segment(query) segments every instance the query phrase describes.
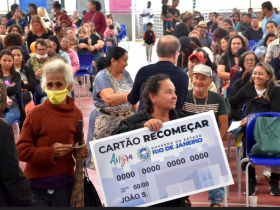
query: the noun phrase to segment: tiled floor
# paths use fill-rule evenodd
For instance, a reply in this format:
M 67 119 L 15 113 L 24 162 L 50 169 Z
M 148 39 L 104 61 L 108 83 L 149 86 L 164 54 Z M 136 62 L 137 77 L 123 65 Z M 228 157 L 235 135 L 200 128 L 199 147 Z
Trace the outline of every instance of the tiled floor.
M 238 188 L 236 170 L 235 153 L 234 142 L 232 139 L 231 144 L 232 157 L 229 161 L 230 166 L 234 180 L 234 185 L 230 186 L 229 191 L 228 207 L 245 207 L 245 195 L 242 193 L 245 189 L 245 177 L 242 173 L 242 191 L 241 200 L 238 200 Z M 279 197 L 272 196 L 269 194 L 268 183 L 263 177 L 261 173 L 264 167 L 257 167 L 257 176 L 259 177 L 258 184 L 258 189 L 256 194 L 258 197 L 258 206 L 266 207 L 280 206 L 280 201 Z M 131 75 L 132 79 L 134 79 L 137 72 L 141 66 L 146 65 L 145 50 L 141 43 L 130 43 L 129 62 L 128 70 Z M 87 135 L 88 125 L 90 113 L 93 108 L 93 101 L 92 97 L 84 97 L 86 91 L 82 88 L 80 88 L 81 92 L 81 106 L 76 99 L 76 104 L 81 110 L 83 114 L 84 120 L 84 134 Z M 210 205 L 208 199 L 208 192 L 205 192 L 194 195 L 190 195 L 190 199 L 192 202 L 192 206 L 197 207 L 206 207 Z M 94 184 L 101 198 L 102 198 L 100 189 L 96 173 L 94 170 L 88 170 L 91 180 Z M 25 163 L 20 162 L 20 167 L 24 170 Z M 154 50 L 153 61 L 157 61 L 156 60 L 155 48 Z M 227 153 L 227 143 L 225 140 L 224 145 Z M 77 86 L 75 92 L 77 98 Z M 224 201 L 222 205 L 224 207 Z

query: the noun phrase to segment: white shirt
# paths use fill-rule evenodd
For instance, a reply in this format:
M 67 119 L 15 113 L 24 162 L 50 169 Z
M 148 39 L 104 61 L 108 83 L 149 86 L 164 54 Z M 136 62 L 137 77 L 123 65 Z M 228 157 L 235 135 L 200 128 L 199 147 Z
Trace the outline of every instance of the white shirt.
M 258 95 L 259 96 L 263 95 L 265 93 L 266 89 L 262 90 L 257 90 L 255 86 L 256 91 Z
M 119 34 L 118 30 L 116 29 L 121 27 L 120 26 L 119 23 L 114 21 L 113 23 L 114 27 L 114 30 L 115 36 L 118 36 Z
M 149 17 L 152 15 L 154 15 L 154 10 L 151 8 L 146 8 L 148 7 L 144 8 L 142 14 L 146 14 L 149 13 L 149 16 L 147 16 L 143 17 L 143 24 L 146 24 L 150 22 L 153 23 L 153 18 Z
M 265 62 L 267 62 L 267 60 L 275 58 L 277 58 L 280 52 L 280 42 L 279 38 L 278 38 L 268 45 L 267 52 L 265 59 Z

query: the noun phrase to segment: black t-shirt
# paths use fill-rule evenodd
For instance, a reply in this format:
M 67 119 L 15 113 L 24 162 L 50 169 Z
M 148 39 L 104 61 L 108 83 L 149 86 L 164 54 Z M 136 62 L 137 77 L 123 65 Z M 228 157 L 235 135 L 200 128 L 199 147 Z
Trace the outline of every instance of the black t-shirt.
M 231 54 L 232 55 L 225 54 L 225 56 L 224 54 L 220 60 L 219 65 L 224 65 L 226 67 L 225 72 L 230 73 L 230 69 L 234 66 L 236 65 L 235 60 L 235 58 L 234 60 L 235 56 Z
M 167 15 L 168 11 L 168 6 L 167 5 L 163 5 L 162 8 L 162 13 L 163 15 Z
M 31 43 L 35 41 L 40 38 L 44 39 L 48 39 L 49 36 L 53 35 L 53 32 L 52 31 L 48 29 L 48 32 L 47 33 L 43 33 L 39 38 L 36 34 L 31 33 L 33 32 L 31 31 L 30 30 L 27 36 L 27 41 L 28 47 L 30 50 L 30 47 Z
M 213 26 L 213 22 L 212 21 L 208 21 L 210 22 L 207 22 L 207 24 L 208 30 L 212 24 Z
M 78 27 L 80 27 L 83 22 L 80 18 L 76 23 L 73 23 Z
M 244 36 L 249 40 L 258 40 L 262 39 L 263 35 L 263 33 L 262 28 L 258 28 L 260 29 L 256 31 L 252 28 L 248 28 L 244 33 Z
M 177 25 L 174 30 L 173 35 L 177 37 L 178 39 L 183 36 L 189 37 L 188 36 L 190 32 L 190 31 L 187 26 L 183 23 L 181 23 Z
M 180 17 L 180 11 L 177 9 L 175 9 L 169 8 L 169 12 L 175 17 Z M 173 27 L 174 29 L 177 23 L 177 21 L 173 20 Z
M 211 28 L 211 33 L 212 33 L 218 28 L 218 24 L 213 24 Z
M 93 46 L 98 43 L 96 42 L 101 39 L 96 35 L 94 34 L 91 34 L 90 38 L 91 36 L 91 45 Z M 98 52 L 98 50 L 94 50 L 93 52 L 92 50 L 92 55 L 95 56 Z

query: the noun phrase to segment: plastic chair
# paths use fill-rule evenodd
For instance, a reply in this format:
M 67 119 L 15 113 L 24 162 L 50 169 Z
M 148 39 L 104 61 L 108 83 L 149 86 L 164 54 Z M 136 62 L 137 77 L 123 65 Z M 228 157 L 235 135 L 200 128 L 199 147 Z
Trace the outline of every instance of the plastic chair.
M 249 50 L 254 51 L 256 50 L 256 46 L 259 44 L 257 43 L 261 40 L 249 40 L 248 42 L 248 46 Z
M 88 77 L 93 76 L 94 72 L 93 74 L 92 56 L 92 54 L 86 53 L 79 53 L 78 56 L 80 64 L 80 68 L 78 72 L 76 72 L 74 77 L 84 77 L 84 85 L 85 83 L 85 78 Z M 79 104 L 79 105 L 81 104 L 80 97 L 80 90 L 79 85 L 75 80 L 75 82 L 78 86 Z M 86 83 L 86 95 L 88 91 L 88 83 Z
M 246 130 L 247 128 L 246 137 L 246 153 L 247 157 L 241 160 L 239 168 L 241 168 L 242 163 L 244 162 L 248 162 L 247 166 L 246 167 L 246 207 L 250 206 L 248 201 L 249 195 L 249 183 L 247 182 L 248 178 L 248 169 L 251 164 L 258 165 L 272 166 L 276 166 L 280 165 L 280 158 L 269 158 L 255 157 L 249 156 L 250 152 L 252 148 L 256 142 L 253 134 L 254 128 L 257 118 L 266 116 L 267 117 L 271 117 L 280 118 L 280 113 L 268 112 L 264 113 L 257 113 L 248 115 L 247 119 Z M 241 170 L 239 170 L 238 177 L 238 199 L 242 198 L 241 197 Z
M 124 24 L 120 24 L 120 28 L 121 32 L 119 33 L 120 41 L 127 36 L 126 25 Z

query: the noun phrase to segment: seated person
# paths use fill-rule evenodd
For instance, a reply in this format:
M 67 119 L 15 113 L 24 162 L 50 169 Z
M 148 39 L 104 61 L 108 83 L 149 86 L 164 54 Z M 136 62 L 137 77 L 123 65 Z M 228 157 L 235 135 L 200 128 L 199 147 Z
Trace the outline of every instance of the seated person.
M 86 37 L 87 31 L 87 29 L 86 28 L 82 26 L 83 27 L 80 27 L 78 31 L 79 37 L 78 42 L 77 40 L 78 48 L 78 53 L 92 53 L 86 48 L 81 48 L 80 49 L 79 44 L 83 43 L 89 46 L 91 45 L 91 40 L 90 36 L 89 38 Z
M 275 36 L 277 35 L 270 33 L 265 36 L 267 37 L 265 37 L 262 45 L 256 48 L 255 53 L 257 57 L 262 61 L 260 62 L 264 62 L 265 61 L 265 57 L 267 52 L 267 49 L 270 43 L 271 43 L 278 38 Z
M 0 24 L 0 42 L 2 42 L 4 37 L 5 37 L 7 29 L 6 25 L 2 24 Z
M 35 89 L 36 97 L 36 104 L 40 104 L 44 102 L 47 98 L 47 94 L 45 92 L 41 87 L 40 84 L 42 77 L 43 70 L 42 69 L 45 63 L 46 64 L 49 60 L 49 58 L 47 52 L 47 42 L 43 39 L 37 39 L 37 40 L 35 45 L 36 55 L 32 57 L 26 62 L 26 66 L 30 68 L 34 71 L 36 78 L 36 91 Z
M 112 20 L 109 18 L 108 17 L 106 21 L 107 23 L 107 27 L 104 33 L 103 34 L 103 35 L 106 40 L 106 45 L 109 47 L 113 45 L 114 43 L 115 45 L 115 38 L 114 25 L 112 24 Z
M 0 56 L 0 66 L 1 64 L 0 73 L 0 78 L 4 83 L 6 87 L 7 95 L 12 101 L 11 107 L 7 107 L 9 108 L 5 110 L 5 120 L 10 124 L 19 119 L 20 119 L 21 122 L 20 127 L 21 127 L 24 121 L 25 117 L 25 113 L 23 109 L 21 101 L 22 101 L 20 90 L 21 86 L 21 77 L 19 73 L 15 71 L 14 63 L 14 59 L 12 54 L 9 50 L 5 49 L 1 51 Z
M 175 109 L 176 107 L 177 97 L 175 93 L 175 86 L 171 81 L 169 76 L 164 74 L 157 74 L 148 78 L 142 92 L 142 98 L 143 102 L 144 110 L 141 111 L 121 121 L 118 128 L 112 132 L 112 135 L 118 134 L 146 127 L 150 130 L 156 132 L 161 128 L 163 123 L 185 117 L 185 116 L 182 112 Z M 161 207 L 175 206 L 179 207 L 181 199 L 180 198 L 169 201 L 155 205 Z M 189 202 L 188 197 L 183 199 Z
M 272 59 L 272 62 L 271 60 L 270 64 L 273 68 L 275 72 L 276 79 L 278 84 L 280 83 L 280 52 L 278 56 L 279 57 Z

